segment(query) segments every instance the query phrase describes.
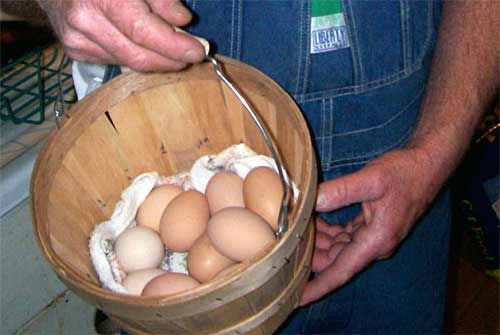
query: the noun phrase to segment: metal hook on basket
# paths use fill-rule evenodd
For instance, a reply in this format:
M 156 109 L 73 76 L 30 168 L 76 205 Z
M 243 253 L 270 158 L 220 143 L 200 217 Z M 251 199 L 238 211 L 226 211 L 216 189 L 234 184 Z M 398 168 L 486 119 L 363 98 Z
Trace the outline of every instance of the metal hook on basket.
M 211 62 L 217 75 L 229 88 L 232 91 L 254 121 L 263 137 L 272 155 L 276 165 L 283 189 L 283 192 L 278 219 L 278 230 L 276 234 L 280 238 L 288 229 L 288 189 L 283 166 L 268 133 L 263 126 L 259 117 L 245 98 L 241 93 L 230 81 L 225 75 L 221 68 L 219 63 L 215 58 L 208 54 L 207 53 L 206 58 L 210 62 Z
M 58 91 L 56 99 L 54 103 L 53 110 L 55 117 L 55 121 L 59 130 L 61 128 L 60 121 L 61 117 L 64 116 L 68 117 L 65 112 L 64 99 L 63 89 L 62 76 L 63 69 L 65 65 L 69 60 L 69 59 L 64 53 L 57 71 Z

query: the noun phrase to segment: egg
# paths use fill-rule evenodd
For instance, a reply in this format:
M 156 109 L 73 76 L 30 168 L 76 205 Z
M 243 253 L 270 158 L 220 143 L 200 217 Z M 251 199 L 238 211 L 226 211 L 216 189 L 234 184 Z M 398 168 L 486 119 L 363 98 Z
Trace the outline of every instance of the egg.
M 162 214 L 169 203 L 178 195 L 183 192 L 182 188 L 174 185 L 164 185 L 156 188 L 149 194 L 140 207 L 137 213 L 136 218 L 137 224 L 143 226 L 148 227 L 158 232 L 159 232 L 160 222 Z
M 274 231 L 278 231 L 278 219 L 283 193 L 283 189 L 279 175 L 272 169 L 268 167 L 258 167 L 251 170 L 244 179 L 243 186 L 243 194 L 245 207 L 256 213 L 266 220 L 271 226 Z
M 209 217 L 209 207 L 207 199 L 202 193 L 192 190 L 181 193 L 175 197 L 166 208 L 162 216 L 160 226 L 160 232 L 161 238 L 168 250 L 179 252 L 184 252 L 190 249 L 196 240 L 205 232 Z
M 209 221 L 207 230 L 208 235 L 214 246 L 221 254 L 235 261 L 244 261 L 252 258 L 264 250 L 273 243 L 275 239 L 275 235 L 269 224 L 258 215 L 245 208 L 234 207 L 230 207 L 221 210 L 214 215 Z
M 125 278 L 122 282 L 122 285 L 128 290 L 130 294 L 137 295 L 141 295 L 142 292 L 145 286 L 149 281 L 158 276 L 166 273 L 166 271 L 160 269 L 154 268 L 156 269 L 150 269 L 142 270 L 130 273 Z
M 245 207 L 243 196 L 243 180 L 241 177 L 234 173 L 226 171 L 222 171 L 213 176 L 209 181 L 206 188 L 205 194 L 209 203 L 210 212 L 212 215 L 223 208 L 230 207 Z
M 200 285 L 198 281 L 189 276 L 183 274 L 177 273 L 166 273 L 156 277 L 147 283 L 142 292 L 142 296 L 147 296 L 170 295 L 175 294 L 195 288 Z
M 134 226 L 136 227 L 126 229 L 124 232 L 119 235 L 114 244 L 114 249 L 116 257 L 123 271 L 127 273 L 133 272 L 141 270 L 155 268 L 159 266 L 165 254 L 164 246 L 160 237 L 155 231 L 150 228 L 139 226 Z
M 203 284 L 204 283 L 212 279 L 222 270 L 234 264 L 232 260 L 224 256 L 217 251 L 212 244 L 207 234 L 205 233 L 198 239 L 196 241 L 188 253 L 187 262 L 188 274 Z

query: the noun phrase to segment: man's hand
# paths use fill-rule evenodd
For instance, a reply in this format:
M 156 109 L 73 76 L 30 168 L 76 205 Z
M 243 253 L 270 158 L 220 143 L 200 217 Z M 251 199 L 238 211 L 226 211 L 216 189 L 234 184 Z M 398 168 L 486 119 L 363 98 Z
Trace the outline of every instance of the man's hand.
M 438 191 L 440 183 L 435 183 L 431 172 L 432 168 L 423 154 L 412 148 L 390 152 L 375 160 L 359 172 L 326 182 L 320 185 L 316 209 L 321 212 L 330 211 L 355 203 L 362 203 L 362 211 L 355 219 L 344 227 L 338 225 L 330 226 L 318 218 L 316 225 L 317 229 L 315 252 L 314 250 L 312 269 L 319 274 L 306 285 L 301 302 L 304 305 L 317 300 L 345 283 L 375 260 L 389 257 L 409 232 L 414 224 Z
M 125 1 L 107 0 L 39 0 L 41 7 L 45 10 L 69 57 L 75 60 L 92 63 L 115 64 L 125 65 L 136 71 L 169 71 L 180 70 L 188 63 L 200 62 L 204 57 L 204 50 L 201 44 L 194 38 L 182 33 L 175 32 L 173 26 L 184 26 L 191 21 L 193 15 L 177 0 L 129 0 Z

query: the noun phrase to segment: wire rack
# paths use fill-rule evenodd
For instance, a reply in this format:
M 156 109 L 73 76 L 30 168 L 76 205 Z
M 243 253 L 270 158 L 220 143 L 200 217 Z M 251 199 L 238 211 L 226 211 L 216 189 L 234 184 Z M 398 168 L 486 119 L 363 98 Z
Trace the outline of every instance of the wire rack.
M 0 73 L 0 97 L 1 101 L 0 112 L 1 121 L 10 121 L 16 124 L 24 123 L 35 124 L 42 124 L 46 117 L 47 106 L 57 101 L 60 85 L 65 104 L 72 104 L 77 101 L 72 81 L 70 61 L 63 54 L 62 50 L 58 45 L 38 49 L 1 68 Z M 58 71 L 62 61 L 61 71 L 61 82 L 58 81 Z

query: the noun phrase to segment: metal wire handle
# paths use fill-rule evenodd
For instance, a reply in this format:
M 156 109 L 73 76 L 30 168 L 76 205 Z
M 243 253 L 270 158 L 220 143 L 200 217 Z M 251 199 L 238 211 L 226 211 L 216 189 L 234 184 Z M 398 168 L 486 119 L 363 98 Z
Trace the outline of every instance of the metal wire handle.
M 61 117 L 64 116 L 68 117 L 69 116 L 65 113 L 64 98 L 62 78 L 62 72 L 66 62 L 68 61 L 68 58 L 64 53 L 57 70 L 58 90 L 57 98 L 54 103 L 53 110 L 55 117 L 55 121 L 59 130 L 61 128 L 60 121 Z
M 266 130 L 265 130 L 259 117 L 245 98 L 241 93 L 230 81 L 225 75 L 220 66 L 219 62 L 213 57 L 207 54 L 205 59 L 211 62 L 217 75 L 229 88 L 233 92 L 249 114 L 257 126 L 265 141 L 272 155 L 276 165 L 283 189 L 283 195 L 281 201 L 280 210 L 278 218 L 278 226 L 277 237 L 281 237 L 288 229 L 289 224 L 288 221 L 288 189 L 283 165 Z

